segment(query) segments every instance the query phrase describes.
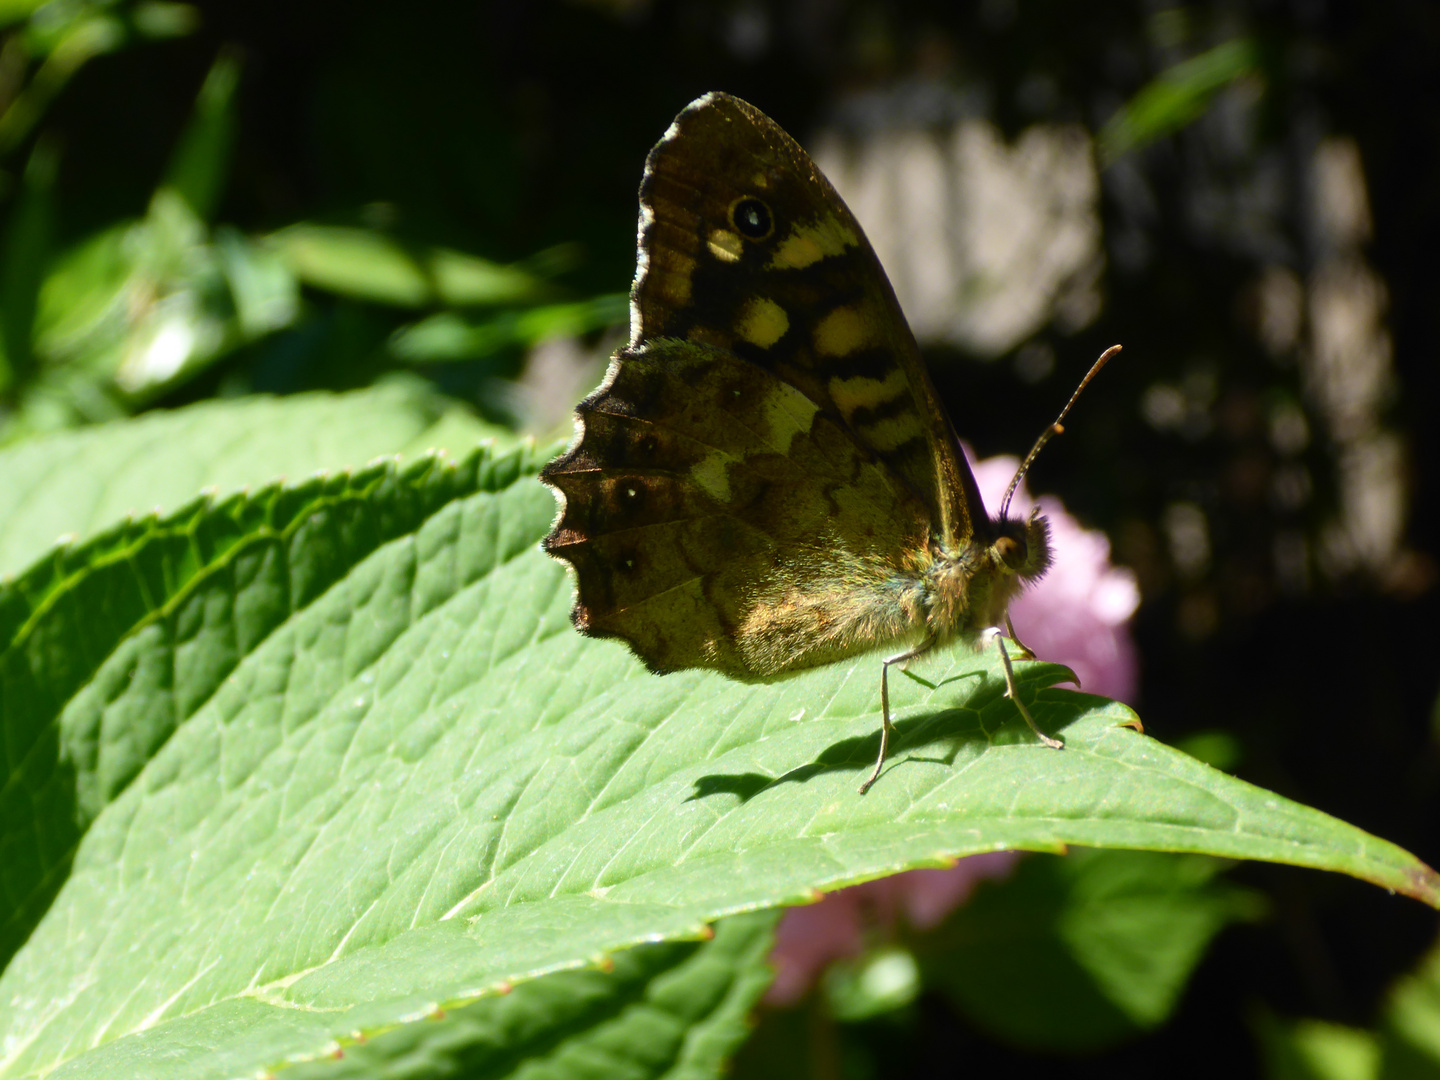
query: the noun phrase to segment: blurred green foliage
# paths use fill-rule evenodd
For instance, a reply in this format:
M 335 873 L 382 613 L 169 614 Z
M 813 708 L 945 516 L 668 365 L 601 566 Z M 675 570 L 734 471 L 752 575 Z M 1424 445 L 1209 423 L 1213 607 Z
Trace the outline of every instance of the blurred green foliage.
M 1099 134 L 1099 150 L 1102 160 L 1109 163 L 1126 153 L 1139 149 L 1190 124 L 1201 116 L 1219 91 L 1258 69 L 1259 57 L 1256 43 L 1246 38 L 1224 43 L 1190 59 L 1178 63 L 1147 84 L 1106 123 Z
M 235 51 L 226 49 L 208 70 L 142 217 L 113 220 L 72 237 L 54 191 L 61 150 L 49 139 L 36 141 L 11 198 L 0 269 L 0 443 L 81 424 L 116 419 L 161 402 L 222 365 L 226 395 L 254 388 L 246 367 L 264 366 L 267 351 L 304 341 L 313 354 L 337 306 L 359 305 L 373 329 L 370 362 L 340 385 L 364 385 L 389 369 L 440 362 L 490 374 L 515 375 L 521 350 L 551 338 L 590 335 L 623 322 L 629 313 L 621 293 L 579 298 L 559 280 L 582 259 L 574 245 L 549 248 L 517 263 L 505 264 L 450 248 L 410 242 L 385 228 L 297 221 L 261 234 L 215 221 L 233 170 L 243 66 Z M 10 36 L 38 65 L 0 117 L 0 160 L 38 123 L 44 106 L 60 88 L 52 66 L 62 54 L 65 79 L 100 54 L 195 29 L 197 13 L 181 5 L 56 4 L 32 13 L 24 31 Z M 471 403 L 514 425 L 504 394 Z

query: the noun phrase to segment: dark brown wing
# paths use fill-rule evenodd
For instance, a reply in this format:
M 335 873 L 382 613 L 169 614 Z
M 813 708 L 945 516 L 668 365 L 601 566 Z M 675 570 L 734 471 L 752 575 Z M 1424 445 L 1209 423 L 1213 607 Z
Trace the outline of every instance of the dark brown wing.
M 807 154 L 781 128 L 753 106 L 728 95 L 712 92 L 686 107 L 649 155 L 640 194 L 639 264 L 632 292 L 632 347 L 660 338 L 678 338 L 727 350 L 771 372 L 799 390 L 912 490 L 929 511 L 936 538 L 954 549 L 989 526 L 980 497 L 888 281 L 858 223 Z

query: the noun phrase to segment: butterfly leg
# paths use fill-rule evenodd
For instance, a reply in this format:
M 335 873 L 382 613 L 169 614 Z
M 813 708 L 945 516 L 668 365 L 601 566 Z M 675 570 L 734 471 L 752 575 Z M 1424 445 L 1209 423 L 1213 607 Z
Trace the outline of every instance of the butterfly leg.
M 928 651 L 935 643 L 934 636 L 927 638 L 915 647 L 882 661 L 881 701 L 882 707 L 882 726 L 880 746 L 877 761 L 871 774 L 859 787 L 859 793 L 864 794 L 879 777 L 887 755 L 890 735 L 895 729 L 890 716 L 888 689 L 888 672 L 891 665 L 904 663 Z
M 1004 645 L 1003 636 L 997 632 L 995 638 L 1002 660 L 1007 688 L 1006 694 L 1013 702 L 1032 731 L 1043 744 L 1055 749 L 1064 749 L 1064 743 L 1047 735 L 1039 729 L 1029 711 L 1020 699 L 1009 654 Z M 1013 641 L 1013 631 L 1011 635 Z
M 1018 658 L 1029 660 L 1036 659 L 1036 654 L 1018 638 L 1009 615 L 1007 611 L 1004 617 L 1006 634 L 1016 646 Z

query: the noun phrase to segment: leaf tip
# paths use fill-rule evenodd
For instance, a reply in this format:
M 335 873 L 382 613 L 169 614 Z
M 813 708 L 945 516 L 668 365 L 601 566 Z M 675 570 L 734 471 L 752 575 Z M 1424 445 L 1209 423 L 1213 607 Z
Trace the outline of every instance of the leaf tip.
M 1426 864 L 1418 863 L 1405 873 L 1410 887 L 1398 890 L 1436 909 L 1440 909 L 1440 874 Z

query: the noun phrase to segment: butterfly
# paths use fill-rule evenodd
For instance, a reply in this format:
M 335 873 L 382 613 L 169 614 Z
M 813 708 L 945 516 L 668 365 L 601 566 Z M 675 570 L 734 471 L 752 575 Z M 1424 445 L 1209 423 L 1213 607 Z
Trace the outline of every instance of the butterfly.
M 573 566 L 577 589 L 571 620 L 587 636 L 621 638 L 654 673 L 705 667 L 744 680 L 765 680 L 895 643 L 902 649 L 881 662 L 881 750 L 861 793 L 880 776 L 894 729 L 889 708 L 888 669 L 957 639 L 975 645 L 986 630 L 1008 625 L 1007 604 L 1052 563 L 1048 524 L 1038 513 L 1011 520 L 1007 494 L 998 516 L 990 517 L 881 264 L 850 211 L 799 144 L 759 110 L 730 95 L 710 92 L 685 108 L 649 154 L 641 185 L 637 269 L 631 295 L 631 340 L 614 354 L 602 384 L 577 407 L 575 440 L 540 473 L 561 504 L 544 550 Z M 1002 641 L 1008 692 L 1037 737 L 1054 748 L 1021 703 Z

